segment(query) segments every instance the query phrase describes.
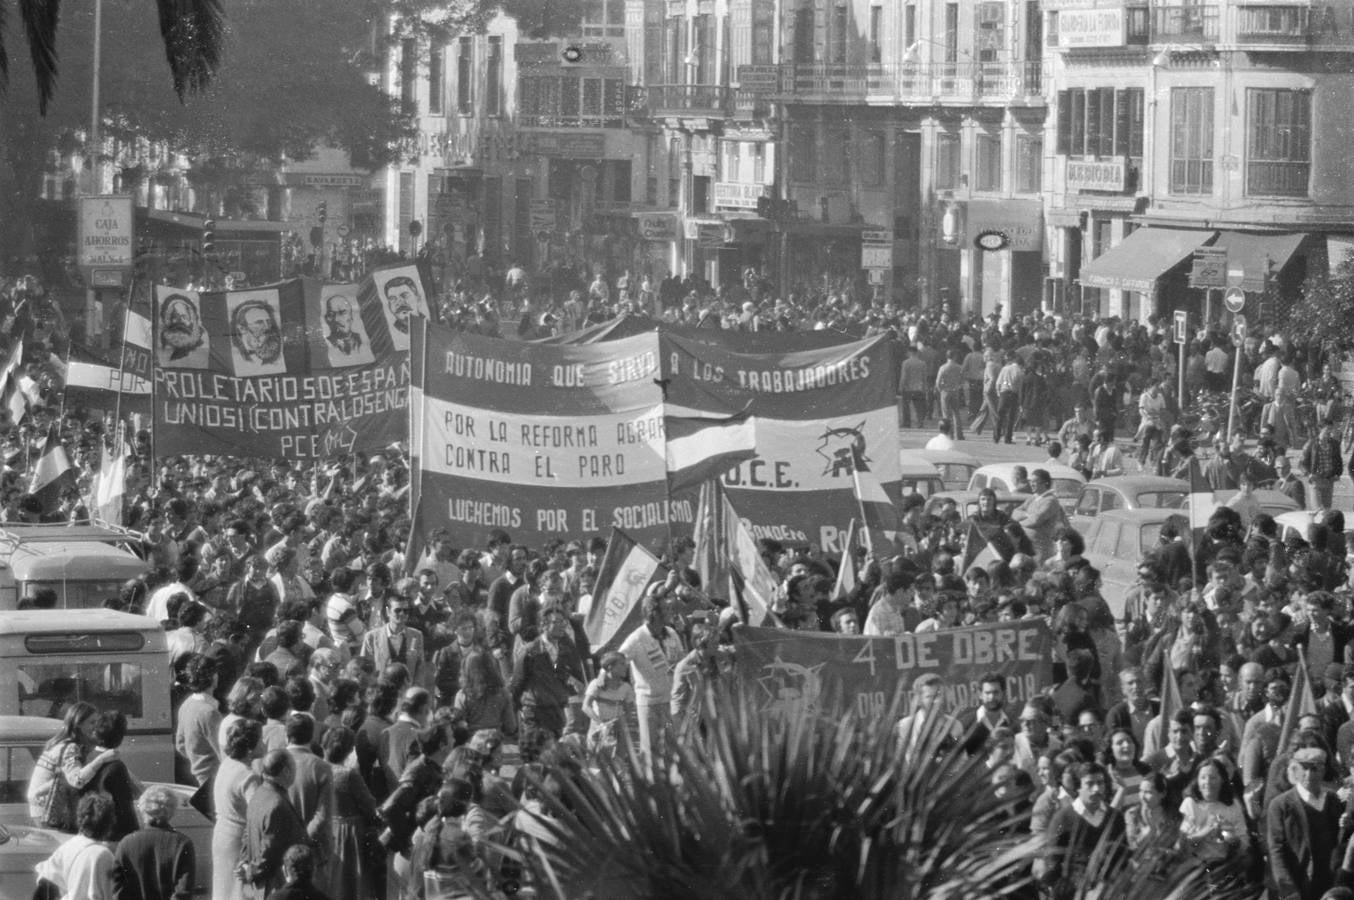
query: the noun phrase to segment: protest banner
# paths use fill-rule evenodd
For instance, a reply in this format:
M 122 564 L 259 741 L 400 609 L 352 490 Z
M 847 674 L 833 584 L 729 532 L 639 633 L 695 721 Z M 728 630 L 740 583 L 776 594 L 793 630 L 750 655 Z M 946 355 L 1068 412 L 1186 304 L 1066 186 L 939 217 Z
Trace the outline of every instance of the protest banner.
M 427 313 L 428 280 L 415 264 L 375 270 L 359 285 L 328 285 L 297 279 L 249 290 L 209 293 L 157 286 L 152 316 L 154 379 L 152 401 L 159 454 L 215 452 L 250 457 L 319 459 L 382 448 L 408 435 L 409 321 Z
M 748 353 L 659 331 L 663 382 L 670 415 L 713 415 L 747 412 L 756 434 L 757 456 L 727 471 L 722 479 L 731 501 L 755 538 L 772 538 L 789 544 L 816 545 L 829 552 L 841 552 L 851 519 L 861 515 L 853 478 L 855 459 L 863 459 L 890 498 L 897 500 L 901 479 L 898 456 L 899 441 L 891 342 L 884 336 L 831 346 L 772 353 Z
M 669 507 L 666 480 L 664 409 L 658 378 L 657 337 L 651 334 L 596 345 L 556 346 L 500 340 L 418 321 L 413 328 L 411 449 L 417 474 L 414 480 L 415 531 L 425 535 L 434 527 L 447 527 L 456 546 L 484 546 L 490 528 L 507 529 L 515 542 L 537 547 L 553 536 L 594 534 L 612 527 L 622 528 L 637 542 L 656 549 L 666 544 L 670 519 L 679 519 L 690 529 L 695 505 Z
M 896 695 L 900 696 L 899 716 L 907 713 L 908 692 L 914 679 L 927 672 L 941 676 L 946 709 L 953 712 L 978 703 L 980 678 L 993 672 L 1005 678 L 1009 702 L 1022 703 L 1051 685 L 1053 636 L 1043 620 L 1027 620 L 888 637 L 858 637 L 745 626 L 734 629 L 735 665 L 741 682 L 752 692 L 760 709 L 777 715 L 841 715 L 851 711 L 863 716 L 886 715 Z

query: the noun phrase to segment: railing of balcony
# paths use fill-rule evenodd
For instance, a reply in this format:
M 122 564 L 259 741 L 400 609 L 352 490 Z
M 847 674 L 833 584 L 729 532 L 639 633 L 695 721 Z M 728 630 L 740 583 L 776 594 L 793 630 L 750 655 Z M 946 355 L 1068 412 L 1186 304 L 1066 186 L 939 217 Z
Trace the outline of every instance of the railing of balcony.
M 1220 11 L 1218 5 L 1204 4 L 1157 6 L 1152 11 L 1152 32 L 1151 39 L 1153 43 L 1192 42 L 1215 42 L 1219 37 Z
M 674 113 L 726 115 L 732 110 L 733 89 L 726 85 L 696 84 L 671 84 L 667 85 L 651 85 L 646 88 L 648 109 L 654 114 Z
M 787 64 L 782 67 L 781 90 L 787 94 L 845 100 L 878 101 L 917 99 L 1002 100 L 1018 97 L 1032 98 L 1041 95 L 1046 73 L 1043 61 L 1024 60 L 1008 62 L 961 62 L 885 64 Z

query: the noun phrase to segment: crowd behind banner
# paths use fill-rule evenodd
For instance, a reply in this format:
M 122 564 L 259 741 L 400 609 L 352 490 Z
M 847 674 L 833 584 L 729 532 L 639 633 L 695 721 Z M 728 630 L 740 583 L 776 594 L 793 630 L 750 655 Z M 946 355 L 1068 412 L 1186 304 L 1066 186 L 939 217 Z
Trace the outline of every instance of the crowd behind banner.
M 1138 566 L 1138 581 L 1121 613 L 1111 612 L 1079 535 L 1056 511 L 1046 471 L 1032 464 L 1028 499 L 1012 516 L 983 501 L 973 519 L 1004 534 L 1010 555 L 964 546 L 975 530 L 955 512 L 929 517 L 911 500 L 900 511 L 916 550 L 895 558 L 851 557 L 854 582 L 836 578 L 842 561 L 816 544 L 758 540 L 762 560 L 778 584 L 765 620 L 740 625 L 739 605 L 699 577 L 693 540 L 674 539 L 640 603 L 640 623 L 612 650 L 596 658 L 583 627 L 607 545 L 602 533 L 578 533 L 528 546 L 497 526 L 478 545 L 460 545 L 439 529 L 408 547 L 410 465 L 403 446 L 315 461 L 181 454 L 152 457 L 149 432 L 134 433 L 123 508 L 151 570 L 108 603 L 164 622 L 176 673 L 178 775 L 214 813 L 212 897 L 286 896 L 312 882 L 328 898 L 419 897 L 428 871 L 502 890 L 521 877 L 494 847 L 531 845 L 540 835 L 541 793 L 586 774 L 596 757 L 627 751 L 632 720 L 641 754 L 665 734 L 701 741 L 698 704 L 704 685 L 755 677 L 781 713 L 803 713 L 812 671 L 854 647 L 860 672 L 940 656 L 978 659 L 978 633 L 992 664 L 951 677 L 945 666 L 907 668 L 905 716 L 893 721 L 871 691 L 862 704 L 895 734 L 902 766 L 952 745 L 986 760 L 994 794 L 1028 804 L 1035 891 L 1060 900 L 1086 886 L 1091 856 L 1162 841 L 1203 869 L 1216 891 L 1239 887 L 1312 900 L 1353 879 L 1349 781 L 1354 755 L 1354 598 L 1343 517 L 1331 500 L 1348 462 L 1343 396 L 1322 361 L 1276 339 L 1243 347 L 1244 376 L 1262 400 L 1241 418 L 1243 441 L 1198 451 L 1222 416 L 1172 404 L 1175 354 L 1164 325 L 1037 315 L 1004 322 L 872 306 L 848 293 L 764 301 L 743 312 L 696 292 L 659 311 L 699 327 L 837 327 L 860 333 L 890 333 L 906 349 L 896 385 L 908 423 L 932 424 L 944 410 L 951 441 L 989 429 L 1001 441 L 1047 439 L 1051 455 L 1096 476 L 1141 470 L 1176 472 L 1193 457 L 1214 489 L 1271 481 L 1318 513 L 1305 537 L 1286 536 L 1246 499 L 1214 510 L 1201 541 L 1174 521 Z M 117 712 L 73 704 L 39 765 L 27 798 L 35 821 L 78 834 L 38 870 L 58 887 L 190 870 L 193 849 L 164 828 L 164 796 L 136 788 L 116 767 L 125 724 Z M 78 521 L 109 423 L 62 403 L 63 344 L 31 283 L 4 291 L 9 346 L 24 348 L 7 395 L 3 512 L 7 521 Z M 646 293 L 608 280 L 567 300 L 568 320 L 527 304 L 521 335 L 610 318 Z M 433 313 L 465 330 L 493 331 L 492 321 L 534 296 L 508 281 L 492 302 L 463 307 L 453 291 Z M 44 510 L 30 491 L 34 466 L 53 440 L 68 447 L 74 471 L 58 508 Z M 1186 380 L 1200 389 L 1223 375 L 1213 364 L 1226 339 L 1205 334 L 1188 351 Z

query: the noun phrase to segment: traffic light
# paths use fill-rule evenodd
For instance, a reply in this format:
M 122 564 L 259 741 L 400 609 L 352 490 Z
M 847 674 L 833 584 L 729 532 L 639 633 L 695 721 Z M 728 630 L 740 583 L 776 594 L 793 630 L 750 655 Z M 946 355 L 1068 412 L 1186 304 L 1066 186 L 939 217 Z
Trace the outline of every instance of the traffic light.
M 322 227 L 327 219 L 327 201 L 321 200 L 318 206 L 318 220 Z
M 203 254 L 210 254 L 215 252 L 216 247 L 214 241 L 215 237 L 214 230 L 216 224 L 214 219 L 205 219 L 202 226 L 201 249 Z

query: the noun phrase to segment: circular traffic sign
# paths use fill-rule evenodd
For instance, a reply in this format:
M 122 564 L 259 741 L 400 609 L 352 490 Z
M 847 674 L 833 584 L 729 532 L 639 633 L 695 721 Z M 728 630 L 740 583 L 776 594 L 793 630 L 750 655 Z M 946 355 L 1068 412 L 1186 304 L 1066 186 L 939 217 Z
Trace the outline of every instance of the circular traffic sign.
M 1239 313 L 1244 309 L 1245 303 L 1245 293 L 1240 287 L 1232 287 L 1227 289 L 1224 295 L 1224 305 L 1229 312 L 1235 313 Z
M 350 227 L 345 224 L 340 224 L 337 229 L 337 234 L 341 237 L 346 237 L 350 232 Z

